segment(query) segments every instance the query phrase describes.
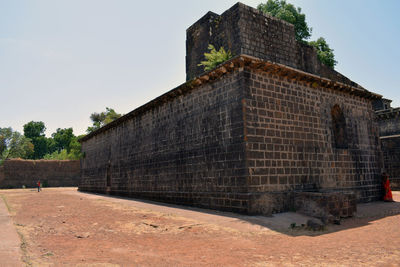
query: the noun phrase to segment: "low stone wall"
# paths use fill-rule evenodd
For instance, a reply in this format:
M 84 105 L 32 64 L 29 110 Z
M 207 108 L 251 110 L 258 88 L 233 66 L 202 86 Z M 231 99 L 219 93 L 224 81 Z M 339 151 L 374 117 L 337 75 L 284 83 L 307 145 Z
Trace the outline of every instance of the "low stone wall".
M 31 187 L 35 187 L 39 179 L 44 187 L 55 187 L 74 186 L 78 186 L 80 179 L 80 162 L 67 160 L 66 161 L 50 160 L 26 160 L 13 159 L 9 160 L 6 160 L 0 168 L 0 188 L 21 188 L 22 186 Z
M 382 137 L 381 140 L 384 159 L 385 169 L 389 177 L 390 182 L 392 190 L 400 190 L 400 135 L 390 137 Z

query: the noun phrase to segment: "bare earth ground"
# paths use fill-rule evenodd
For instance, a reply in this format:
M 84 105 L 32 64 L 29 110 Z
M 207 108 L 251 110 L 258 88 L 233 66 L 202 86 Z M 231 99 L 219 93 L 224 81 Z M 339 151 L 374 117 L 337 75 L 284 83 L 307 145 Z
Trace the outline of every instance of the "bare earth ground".
M 331 225 L 322 231 L 310 231 L 303 229 L 288 229 L 291 222 L 299 222 L 308 219 L 299 215 L 289 213 L 272 217 L 247 216 L 140 201 L 109 197 L 77 192 L 75 188 L 50 188 L 38 193 L 32 189 L 0 190 L 0 195 L 5 200 L 18 233 L 23 239 L 22 249 L 23 259 L 26 265 L 41 266 L 224 266 L 385 266 L 400 266 L 400 202 L 390 203 L 380 202 L 360 205 L 357 214 L 354 218 L 344 220 L 341 225 Z M 400 192 L 394 192 L 395 200 L 400 201 Z

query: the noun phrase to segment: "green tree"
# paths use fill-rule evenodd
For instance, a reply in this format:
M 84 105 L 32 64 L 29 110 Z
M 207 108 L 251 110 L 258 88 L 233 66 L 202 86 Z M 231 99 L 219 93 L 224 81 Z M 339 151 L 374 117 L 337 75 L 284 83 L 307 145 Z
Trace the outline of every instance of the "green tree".
M 280 1 L 278 0 L 269 0 L 265 3 L 262 3 L 257 6 L 258 10 L 270 15 L 286 21 L 294 25 L 296 38 L 299 41 L 304 41 L 310 38 L 312 30 L 307 24 L 305 20 L 305 14 L 301 14 L 301 8 L 298 7 L 297 9 L 291 4 L 286 2 L 285 0 Z
M 46 129 L 44 122 L 40 121 L 38 122 L 32 121 L 30 122 L 29 122 L 23 126 L 25 138 L 26 137 L 31 139 L 36 138 L 41 136 L 44 137 L 45 135 L 44 133 Z
M 81 145 L 78 141 L 79 138 L 83 137 L 83 135 L 77 137 L 73 135 L 70 140 L 70 141 L 67 146 L 60 148 L 62 149 L 57 149 L 54 151 L 45 155 L 44 154 L 44 159 L 53 160 L 79 160 L 82 156 L 81 149 Z M 66 130 L 71 129 L 73 128 L 70 128 L 66 129 L 60 129 L 62 130 Z M 60 133 L 60 130 L 56 132 Z
M 114 109 L 106 107 L 106 111 L 105 112 L 97 113 L 96 112 L 91 114 L 90 118 L 92 121 L 93 125 L 89 127 L 88 126 L 87 133 L 90 133 L 113 121 L 116 119 L 120 118 L 122 115 L 118 113 L 116 113 Z
M 70 149 L 69 158 L 72 159 L 76 160 L 81 158 L 82 156 L 81 148 L 81 144 L 77 141 L 85 135 L 81 135 L 77 137 L 74 137 L 71 141 L 70 145 Z
M 45 124 L 41 121 L 38 122 L 32 121 L 30 122 L 29 122 L 23 126 L 24 130 L 24 133 L 25 137 L 29 138 L 34 146 L 34 152 L 31 156 L 32 159 L 39 159 L 43 158 L 44 155 L 48 153 L 48 138 L 46 138 L 44 133 L 46 129 Z
M 66 128 L 64 129 L 58 128 L 55 133 L 52 134 L 52 137 L 54 141 L 54 149 L 59 152 L 64 149 L 66 149 L 69 154 L 70 151 L 70 145 L 75 136 L 73 133 L 73 129 L 71 128 Z
M 317 49 L 317 51 L 318 59 L 324 64 L 329 67 L 333 69 L 337 62 L 335 59 L 334 52 L 333 54 L 333 49 L 330 48 L 326 41 L 323 37 L 321 37 L 316 40 L 318 41 L 313 41 L 309 42 L 309 44 Z
M 33 150 L 34 146 L 33 145 L 28 138 L 16 131 L 13 131 L 12 128 L 0 128 L 0 166 L 7 158 L 29 158 L 33 154 Z
M 217 51 L 215 47 L 211 44 L 209 44 L 208 49 L 209 51 L 210 49 L 210 53 L 204 53 L 205 59 L 207 60 L 201 62 L 198 66 L 204 66 L 204 71 L 208 71 L 213 69 L 224 62 L 232 58 L 232 55 L 230 51 L 224 51 L 226 50 L 222 47 Z
M 269 0 L 265 3 L 259 4 L 257 8 L 261 11 L 270 15 L 286 21 L 294 25 L 295 29 L 295 35 L 297 40 L 303 42 L 310 38 L 312 30 L 312 28 L 307 25 L 305 18 L 305 14 L 301 14 L 301 8 L 297 7 L 297 9 L 291 4 L 286 2 L 285 0 Z M 310 45 L 316 48 L 317 50 L 318 59 L 324 64 L 329 67 L 333 69 L 337 62 L 334 57 L 333 49 L 330 49 L 324 38 L 320 37 L 317 41 L 313 41 L 308 43 Z

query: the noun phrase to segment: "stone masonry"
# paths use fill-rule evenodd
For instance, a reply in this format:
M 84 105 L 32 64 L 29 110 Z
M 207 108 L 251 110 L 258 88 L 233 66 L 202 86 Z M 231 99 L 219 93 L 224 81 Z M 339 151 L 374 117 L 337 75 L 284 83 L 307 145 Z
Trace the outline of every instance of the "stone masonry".
M 373 101 L 382 97 L 368 91 L 334 71 L 314 60 L 308 61 L 308 57 L 316 59 L 315 51 L 295 41 L 293 27 L 285 22 L 265 16 L 254 9 L 239 3 L 220 16 L 210 12 L 187 30 L 187 74 L 189 81 L 81 139 L 84 156 L 82 163 L 82 179 L 78 189 L 83 191 L 107 193 L 251 214 L 268 214 L 290 210 L 300 203 L 313 201 L 322 207 L 330 206 L 334 216 L 351 216 L 355 209 L 355 203 L 377 200 L 382 197 L 381 171 L 382 162 L 378 130 L 372 105 Z M 219 41 L 215 44 L 230 49 L 237 56 L 205 74 L 197 67 L 210 39 Z
M 230 51 L 235 55 L 243 54 L 278 63 L 304 71 L 313 74 L 325 77 L 332 80 L 341 82 L 356 87 L 361 87 L 341 74 L 320 63 L 315 50 L 312 46 L 296 41 L 295 37 L 294 26 L 286 22 L 264 14 L 256 9 L 252 8 L 241 3 L 237 3 L 221 15 L 209 12 L 199 20 L 187 29 L 186 54 L 186 63 L 187 81 L 192 79 L 203 72 L 203 67 L 198 65 L 204 58 L 204 54 L 207 50 L 208 44 L 213 44 L 218 50 L 221 46 Z
M 383 153 L 385 170 L 388 174 L 390 179 L 391 188 L 395 190 L 400 190 L 400 108 L 391 108 L 391 100 L 385 99 L 374 101 L 374 107 L 376 111 Z
M 63 161 L 55 160 L 32 160 L 10 159 L 5 161 L 3 165 L 0 168 L 0 188 L 21 188 L 22 186 L 31 187 L 36 187 L 38 179 L 40 180 L 43 186 L 50 187 L 78 186 L 80 179 L 80 162 L 76 160 L 67 160 Z

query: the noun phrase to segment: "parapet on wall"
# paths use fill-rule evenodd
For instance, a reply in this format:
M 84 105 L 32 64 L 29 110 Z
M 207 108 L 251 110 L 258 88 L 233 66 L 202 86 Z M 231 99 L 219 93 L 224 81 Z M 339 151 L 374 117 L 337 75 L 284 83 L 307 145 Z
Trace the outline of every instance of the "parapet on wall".
M 40 180 L 43 186 L 54 187 L 74 186 L 78 186 L 80 179 L 80 162 L 69 160 L 64 161 L 52 160 L 28 160 L 13 159 L 9 160 L 6 160 L 0 168 L 0 188 L 20 188 L 24 185 L 27 187 L 35 187 L 38 180 Z
M 315 74 L 336 81 L 360 88 L 360 86 L 341 74 L 331 69 L 320 62 L 317 57 L 316 50 L 307 44 L 296 41 L 295 36 L 294 26 L 291 24 L 276 18 L 266 15 L 258 10 L 240 3 L 238 3 L 220 15 L 209 12 L 199 20 L 187 29 L 186 52 L 186 66 L 187 80 L 190 80 L 204 72 L 203 66 L 197 66 L 204 58 L 204 53 L 208 51 L 207 46 L 212 43 L 218 50 L 221 46 L 230 51 L 235 55 L 243 54 L 282 64 L 310 73 Z

